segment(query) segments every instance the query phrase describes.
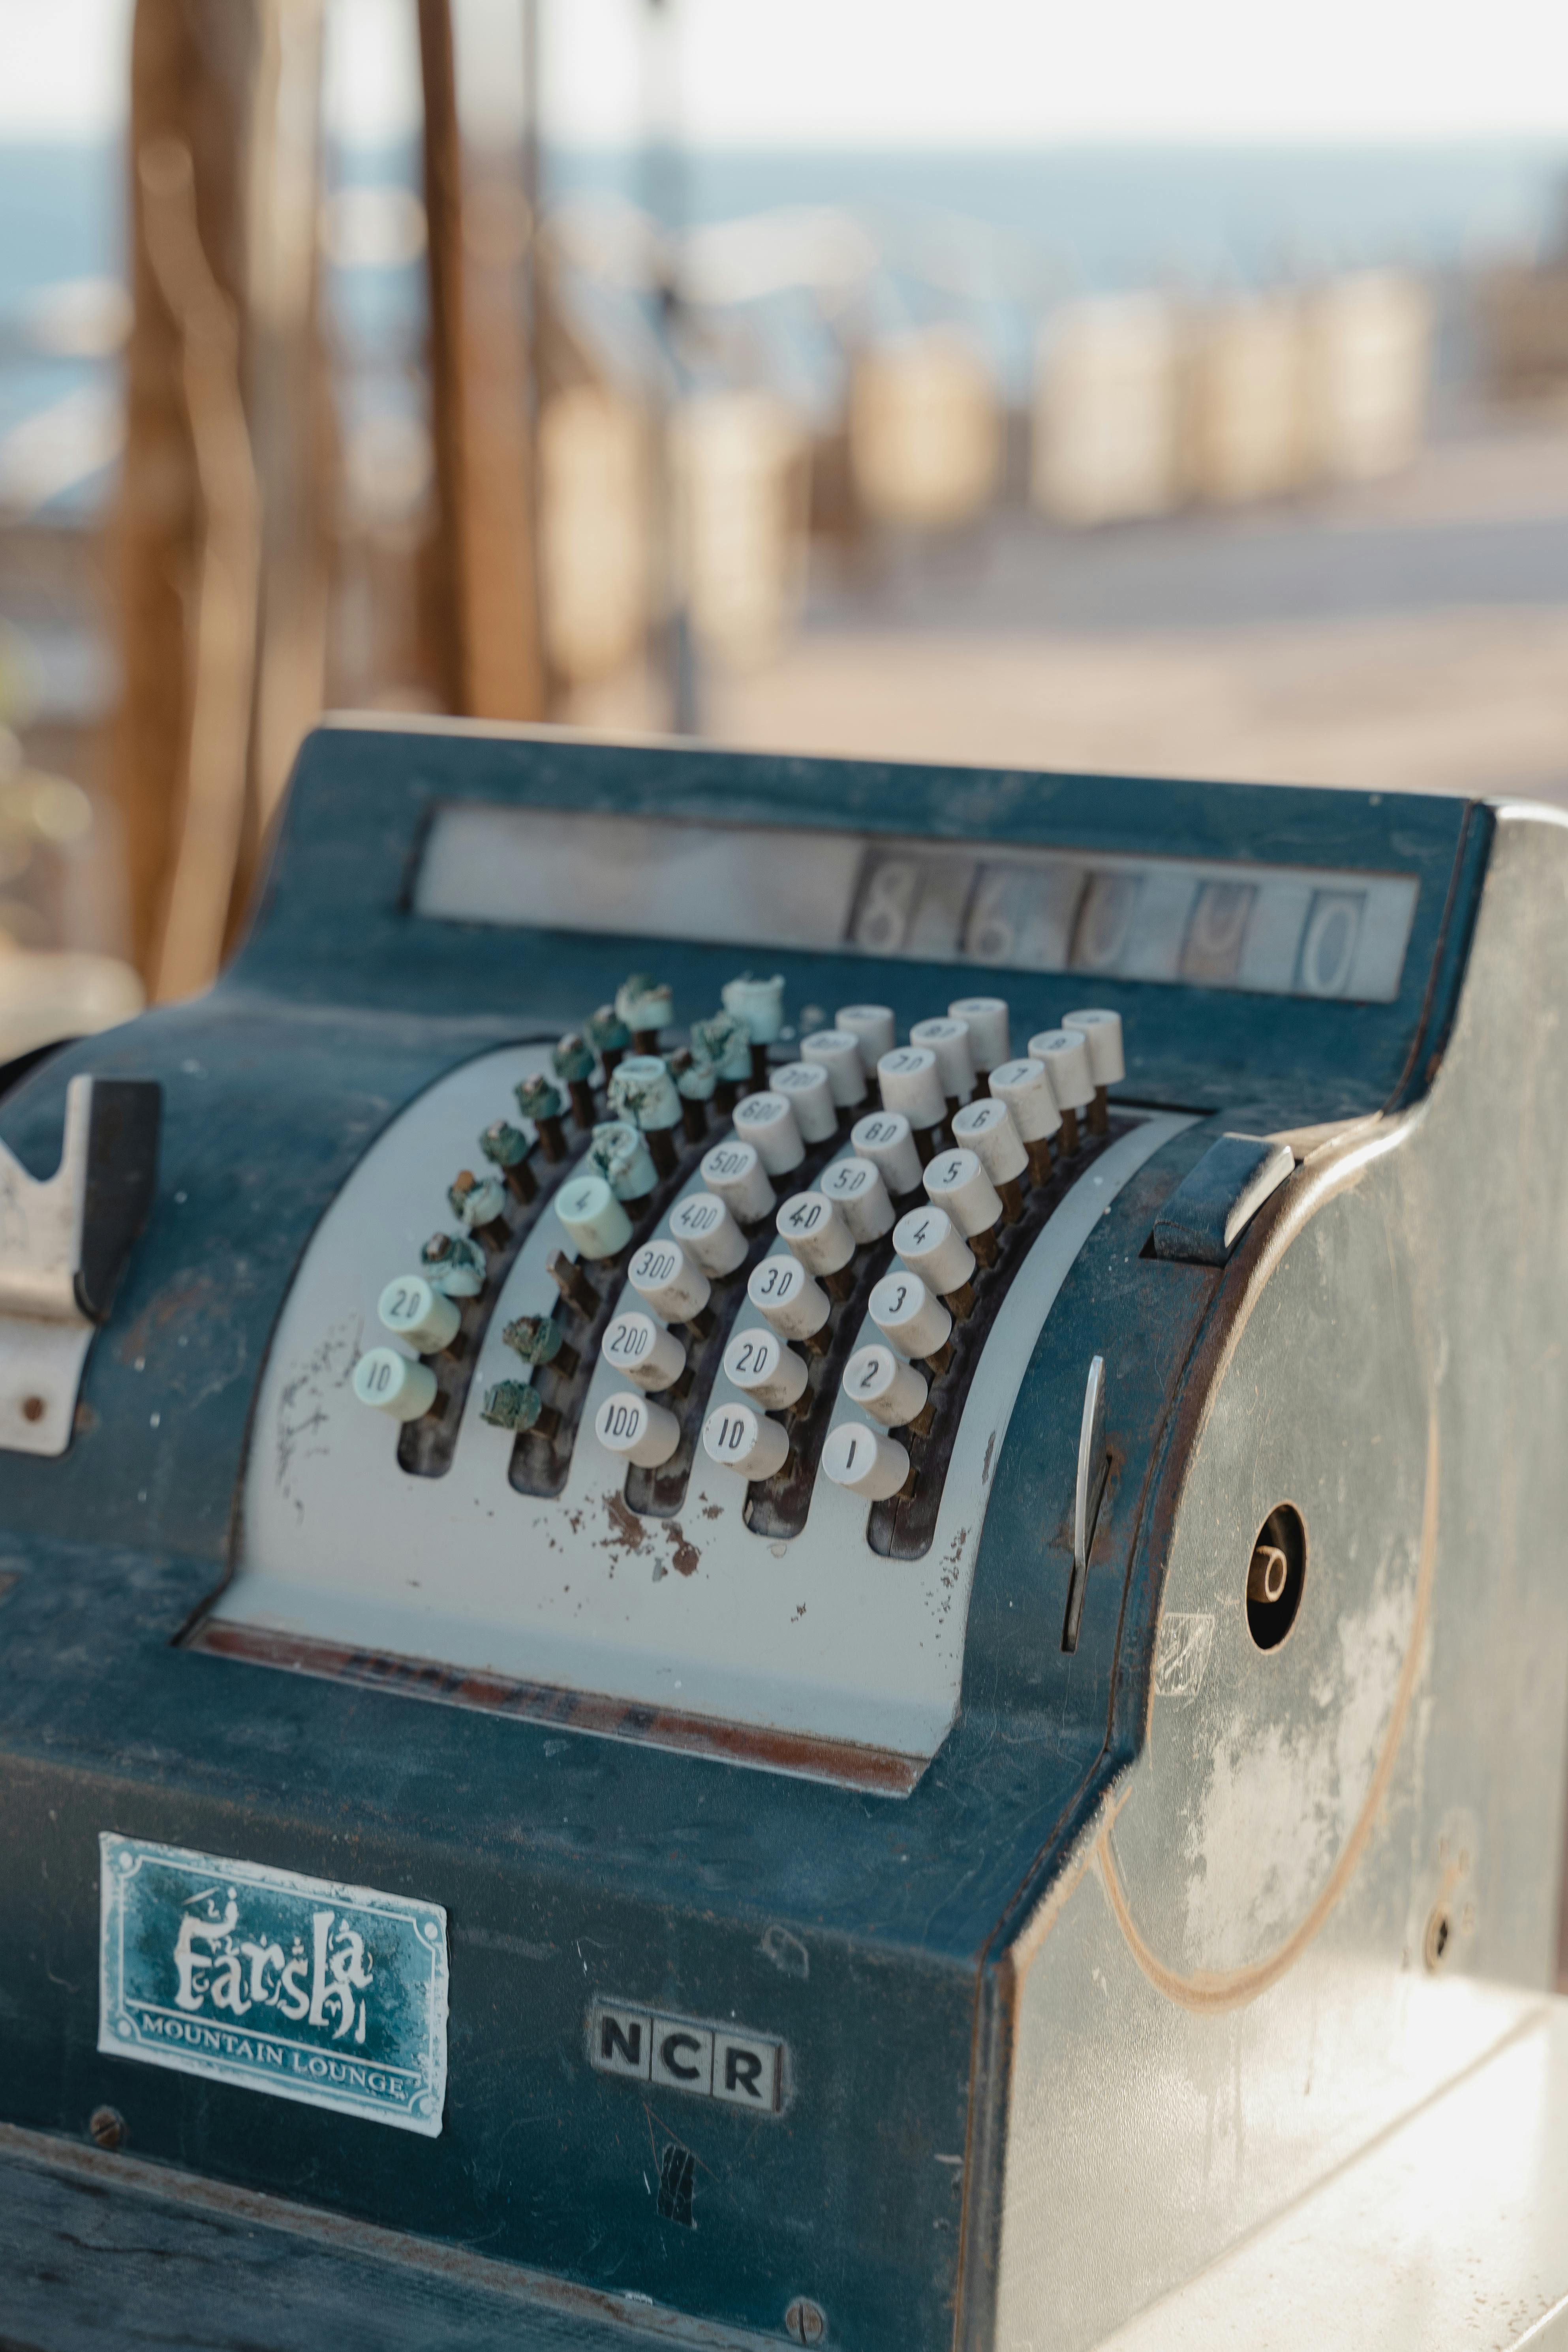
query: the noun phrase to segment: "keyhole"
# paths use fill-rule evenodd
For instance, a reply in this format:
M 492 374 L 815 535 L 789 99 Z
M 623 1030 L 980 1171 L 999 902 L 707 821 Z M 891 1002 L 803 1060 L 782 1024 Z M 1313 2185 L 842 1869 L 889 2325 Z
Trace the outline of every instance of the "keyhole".
M 1246 1606 L 1249 1632 L 1256 1645 L 1266 1652 L 1276 1648 L 1285 1640 L 1296 1620 L 1304 1587 L 1307 1550 L 1306 1529 L 1300 1511 L 1290 1503 L 1282 1503 L 1270 1512 L 1258 1534 L 1249 1559 L 1246 1585 Z

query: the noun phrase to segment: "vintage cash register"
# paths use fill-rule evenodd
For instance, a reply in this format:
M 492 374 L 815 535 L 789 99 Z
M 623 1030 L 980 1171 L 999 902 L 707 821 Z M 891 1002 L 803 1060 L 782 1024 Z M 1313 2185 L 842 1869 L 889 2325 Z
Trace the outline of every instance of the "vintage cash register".
M 251 935 L 217 990 L 13 1072 L 0 1118 L 0 2339 L 25 2344 L 820 2344 L 881 2352 L 1264 2341 L 1179 2308 L 1217 2276 L 1252 2315 L 1284 2294 L 1270 2342 L 1445 2342 L 1442 2295 L 1510 2294 L 1531 2325 L 1568 2289 L 1562 2230 L 1469 2249 L 1486 2132 L 1450 2104 L 1504 2078 L 1500 2145 L 1568 2180 L 1544 2083 L 1568 2078 L 1552 2002 L 1568 1699 L 1568 832 L 1551 812 L 1425 798 L 806 761 L 350 719 L 308 740 Z M 1410 2252 L 1433 2210 L 1367 2173 L 1437 2114 L 1460 2214 L 1441 2263 Z M 1415 2277 L 1422 2328 L 1358 2328 Z M 1301 2318 L 1331 2248 L 1342 2327 Z

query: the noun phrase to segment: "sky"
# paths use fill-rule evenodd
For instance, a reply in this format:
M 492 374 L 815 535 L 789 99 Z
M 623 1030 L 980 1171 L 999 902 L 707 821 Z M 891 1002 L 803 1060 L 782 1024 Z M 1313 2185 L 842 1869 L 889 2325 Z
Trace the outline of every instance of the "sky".
M 1568 5 L 1551 0 L 1097 0 L 1058 8 L 1046 0 L 670 0 L 679 23 L 676 78 L 683 134 L 694 143 L 719 146 L 1011 145 L 1058 142 L 1489 138 L 1568 132 Z M 101 137 L 122 121 L 131 0 L 0 0 L 0 138 Z M 642 117 L 647 69 L 638 0 L 542 0 L 546 130 L 562 142 L 611 142 L 635 136 Z M 413 0 L 330 0 L 330 118 L 340 133 L 367 144 L 413 127 L 418 111 Z M 479 131 L 505 130 L 518 90 L 516 0 L 455 0 L 467 111 Z

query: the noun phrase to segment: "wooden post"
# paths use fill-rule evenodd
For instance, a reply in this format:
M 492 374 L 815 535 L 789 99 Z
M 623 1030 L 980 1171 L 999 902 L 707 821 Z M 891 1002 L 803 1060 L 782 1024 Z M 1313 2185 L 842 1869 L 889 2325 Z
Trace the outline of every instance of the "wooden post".
M 419 0 L 418 18 L 425 110 L 424 154 L 429 292 L 429 362 L 437 521 L 433 571 L 432 665 L 448 709 L 463 715 L 527 720 L 544 716 L 544 685 L 534 581 L 530 378 L 522 270 L 531 228 L 521 184 L 495 169 L 478 181 L 466 167 L 458 122 L 450 0 Z
M 132 955 L 147 979 L 154 979 L 184 786 L 193 677 L 187 604 L 200 561 L 201 499 L 184 383 L 185 336 L 153 261 L 148 237 L 148 193 L 138 159 L 171 142 L 184 151 L 190 169 L 189 199 L 204 267 L 222 299 L 238 305 L 246 272 L 238 159 L 244 153 L 247 86 L 254 61 L 255 15 L 247 0 L 185 5 L 179 0 L 137 0 L 132 43 L 131 163 L 134 317 L 126 361 L 127 431 L 118 525 L 119 625 L 122 689 L 110 774 L 124 840 Z
M 430 412 L 437 515 L 431 564 L 429 629 L 432 664 L 439 691 L 449 710 L 460 714 L 467 709 L 467 581 L 463 374 L 463 299 L 461 166 L 451 16 L 448 0 L 417 0 L 423 100 L 423 171 L 426 231 Z
M 210 984 L 218 969 L 243 833 L 256 656 L 260 536 L 259 500 L 241 391 L 238 330 L 235 307 L 224 295 L 207 265 L 198 228 L 193 157 L 183 141 L 172 137 L 145 142 L 136 153 L 146 247 L 160 291 L 180 336 L 182 387 L 201 512 L 186 656 L 190 682 L 184 789 L 168 838 L 161 925 L 153 952 L 152 992 L 161 1000 L 189 995 Z
M 247 820 L 229 914 L 230 933 L 241 920 L 300 741 L 323 706 L 335 465 L 330 385 L 319 324 L 321 85 L 324 0 L 261 0 L 258 64 L 253 89 L 247 183 L 248 358 L 246 395 L 261 507 L 259 619 Z
M 325 607 L 323 403 L 315 329 L 321 0 L 137 0 L 131 60 L 134 317 L 127 370 L 127 439 L 119 523 L 120 634 L 123 685 L 112 774 L 125 844 L 133 953 L 156 994 L 184 994 L 209 983 L 247 899 L 258 843 L 278 800 L 297 739 L 320 707 Z

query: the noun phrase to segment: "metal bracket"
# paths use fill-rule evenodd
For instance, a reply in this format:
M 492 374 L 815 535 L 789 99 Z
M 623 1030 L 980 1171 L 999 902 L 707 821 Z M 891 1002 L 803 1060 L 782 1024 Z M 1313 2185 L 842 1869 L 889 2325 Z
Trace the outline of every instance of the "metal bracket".
M 1063 1651 L 1071 1652 L 1077 1644 L 1087 1583 L 1088 1562 L 1109 1472 L 1109 1457 L 1105 1436 L 1105 1363 L 1098 1354 L 1090 1360 L 1080 1429 L 1075 1487 L 1073 1526 L 1073 1560 L 1062 1640 Z
M 62 1156 L 55 1175 L 39 1182 L 0 1143 L 0 1448 L 49 1457 L 61 1455 L 69 1444 L 81 1375 L 94 1329 L 105 1318 L 132 1245 L 145 1222 L 155 1185 L 162 1088 L 152 1082 L 108 1080 L 79 1075 L 68 1087 Z
M 1156 1218 L 1152 1238 L 1152 1255 L 1157 1258 L 1223 1266 L 1257 1210 L 1292 1174 L 1295 1162 L 1290 1145 L 1282 1140 L 1228 1133 L 1220 1137 L 1170 1194 Z

